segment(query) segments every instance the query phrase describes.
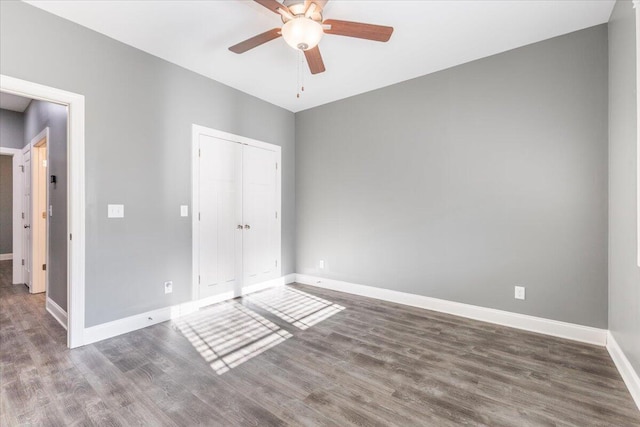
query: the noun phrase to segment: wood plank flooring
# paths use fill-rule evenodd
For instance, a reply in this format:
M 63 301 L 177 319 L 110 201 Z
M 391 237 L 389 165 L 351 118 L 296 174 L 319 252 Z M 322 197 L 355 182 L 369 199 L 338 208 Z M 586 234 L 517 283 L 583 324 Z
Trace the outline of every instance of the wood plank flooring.
M 44 295 L 29 295 L 24 286 L 10 285 L 11 262 L 0 262 L 0 425 L 188 426 L 192 425 L 293 426 L 437 426 L 472 425 L 507 426 L 640 426 L 640 414 L 605 349 L 598 347 L 433 312 L 300 285 L 271 290 L 212 306 L 186 317 L 73 350 L 65 349 L 66 332 L 44 309 Z

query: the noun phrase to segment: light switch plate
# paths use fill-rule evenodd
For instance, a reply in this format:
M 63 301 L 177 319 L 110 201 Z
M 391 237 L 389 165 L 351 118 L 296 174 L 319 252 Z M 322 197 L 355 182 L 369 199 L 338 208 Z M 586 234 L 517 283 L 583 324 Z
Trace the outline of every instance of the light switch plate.
M 124 218 L 124 205 L 109 204 L 108 207 L 108 218 Z
M 181 217 L 188 217 L 188 205 L 181 205 L 180 207 L 180 211 Z
M 172 293 L 172 289 L 173 283 L 172 281 L 167 281 L 165 282 L 164 283 L 164 288 L 165 294 L 167 294 Z
M 319 263 L 319 267 L 320 269 L 324 269 L 325 268 L 325 264 L 324 260 L 320 260 Z

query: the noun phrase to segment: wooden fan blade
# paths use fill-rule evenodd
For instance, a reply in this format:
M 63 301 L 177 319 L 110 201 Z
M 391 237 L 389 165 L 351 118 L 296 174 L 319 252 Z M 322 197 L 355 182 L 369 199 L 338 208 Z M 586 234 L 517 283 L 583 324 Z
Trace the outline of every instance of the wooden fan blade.
M 305 5 L 304 7 L 305 11 L 308 10 L 309 7 L 311 3 L 315 3 L 317 7 L 317 11 L 322 11 L 322 10 L 328 1 L 329 0 L 305 0 Z
M 275 0 L 253 0 L 256 2 L 260 4 L 266 8 L 277 14 L 281 14 L 278 11 L 279 8 L 284 10 L 289 13 L 290 13 L 289 9 L 286 6 L 279 2 Z
M 322 25 L 330 25 L 332 29 L 325 29 L 324 33 L 329 34 L 352 37 L 365 39 L 383 42 L 387 42 L 390 38 L 393 32 L 393 27 L 384 26 L 355 22 L 336 20 L 325 20 Z
M 233 46 L 228 49 L 236 54 L 240 54 L 263 44 L 267 42 L 275 39 L 281 36 L 281 28 L 276 28 L 248 39 Z
M 310 70 L 312 74 L 316 74 L 321 73 L 325 71 L 325 67 L 318 46 L 314 47 L 314 48 L 304 51 L 304 54 L 308 63 Z

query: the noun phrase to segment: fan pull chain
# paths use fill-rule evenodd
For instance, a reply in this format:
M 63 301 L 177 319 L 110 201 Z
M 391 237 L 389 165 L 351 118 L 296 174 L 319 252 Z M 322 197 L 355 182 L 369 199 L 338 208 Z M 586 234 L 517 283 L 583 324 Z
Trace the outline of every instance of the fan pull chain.
M 300 59 L 299 66 L 301 70 L 301 81 L 300 88 L 301 86 L 301 91 L 304 92 L 304 85 L 305 67 L 304 69 L 305 64 L 305 60 L 304 55 L 302 51 L 300 51 Z
M 296 95 L 297 98 L 300 98 L 302 92 L 304 92 L 304 67 L 303 62 L 304 64 L 304 58 L 302 50 L 298 50 L 297 71 L 297 87 L 299 89 Z
M 298 50 L 297 53 L 297 89 L 300 88 L 300 82 L 301 78 L 300 71 L 300 61 L 301 51 Z M 300 92 L 298 89 L 296 97 L 299 98 L 300 98 Z

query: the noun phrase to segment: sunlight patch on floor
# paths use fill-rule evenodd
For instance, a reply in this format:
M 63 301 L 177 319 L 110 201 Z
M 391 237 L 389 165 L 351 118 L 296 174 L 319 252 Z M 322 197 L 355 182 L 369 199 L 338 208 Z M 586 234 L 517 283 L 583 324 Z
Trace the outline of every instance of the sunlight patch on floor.
M 344 310 L 344 307 L 319 297 L 301 291 L 290 287 L 281 287 L 249 295 L 245 297 L 246 300 L 267 311 L 292 324 L 300 329 L 304 330 Z
M 176 320 L 178 328 L 194 347 L 216 372 L 220 375 L 290 338 L 291 334 L 273 323 L 237 302 L 230 302 L 216 305 L 180 319 Z

